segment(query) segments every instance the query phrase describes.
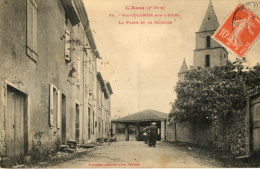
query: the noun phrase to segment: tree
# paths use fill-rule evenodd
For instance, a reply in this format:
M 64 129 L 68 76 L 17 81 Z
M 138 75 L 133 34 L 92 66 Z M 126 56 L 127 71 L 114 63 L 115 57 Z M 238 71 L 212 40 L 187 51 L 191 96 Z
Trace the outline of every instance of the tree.
M 177 98 L 173 105 L 173 111 L 175 115 L 171 115 L 171 118 L 175 118 L 176 121 L 181 122 L 188 122 L 194 124 L 210 126 L 215 119 L 228 120 L 232 119 L 232 117 L 241 117 L 245 113 L 246 99 L 248 92 L 260 86 L 260 65 L 256 66 L 252 69 L 245 68 L 243 65 L 243 61 L 238 60 L 232 63 L 228 62 L 226 66 L 216 66 L 212 68 L 193 68 L 185 73 L 185 80 L 178 83 L 176 88 Z

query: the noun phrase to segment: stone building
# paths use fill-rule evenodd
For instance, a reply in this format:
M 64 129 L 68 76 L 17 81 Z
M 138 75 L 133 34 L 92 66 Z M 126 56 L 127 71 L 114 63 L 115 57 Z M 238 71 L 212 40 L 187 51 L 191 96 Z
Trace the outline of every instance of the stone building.
M 185 72 L 188 71 L 188 67 L 186 63 L 185 59 L 184 59 L 181 67 L 178 73 L 178 81 L 184 81 L 185 76 Z
M 224 47 L 222 46 L 212 38 L 212 36 L 219 26 L 219 23 L 213 7 L 212 0 L 210 0 L 207 8 L 206 13 L 203 19 L 198 32 L 195 33 L 196 38 L 195 40 L 194 61 L 194 66 L 197 67 L 211 67 L 224 65 L 227 63 L 228 59 L 228 53 Z M 185 73 L 188 69 L 185 59 L 184 59 L 181 67 L 178 73 L 178 78 L 179 82 L 184 80 Z
M 105 86 L 107 93 L 108 94 L 105 94 L 103 98 L 104 102 L 103 106 L 104 110 L 104 113 L 102 113 L 103 117 L 102 116 L 103 122 L 103 137 L 106 138 L 111 136 L 111 130 L 112 132 L 111 123 L 111 96 L 113 93 L 113 91 L 111 85 L 108 81 L 105 81 Z
M 210 0 L 206 13 L 200 27 L 198 32 L 196 32 L 196 38 L 194 54 L 194 66 L 199 67 L 197 66 L 204 67 L 210 67 L 220 65 L 225 65 L 227 61 L 228 57 L 228 53 L 224 47 L 222 46 L 211 37 L 217 29 L 219 27 L 219 23 L 213 7 L 212 1 Z
M 107 138 L 110 136 L 111 132 L 111 96 L 113 93 L 110 83 L 104 80 L 100 72 L 98 72 L 97 75 L 97 80 L 98 78 L 97 85 L 97 127 L 96 131 L 97 131 L 96 137 L 99 138 Z
M 94 41 L 91 31 L 87 14 L 82 0 L 26 0 L 22 1 L 18 0 L 4 0 L 0 2 L 0 38 L 1 47 L 0 56 L 1 60 L 0 65 L 0 154 L 5 158 L 10 158 L 14 161 L 21 161 L 25 157 L 29 159 L 54 150 L 61 144 L 65 144 L 69 140 L 74 140 L 80 144 L 96 140 L 94 127 L 89 130 L 88 125 L 94 126 L 96 113 L 97 74 L 96 61 L 100 56 Z
M 246 91 L 249 93 L 247 97 L 247 103 L 245 112 L 238 112 L 236 116 L 225 116 L 226 121 L 224 121 L 216 115 L 211 125 L 206 127 L 198 125 L 193 125 L 190 123 L 179 123 L 174 121 L 174 118 L 171 119 L 172 124 L 167 123 L 166 138 L 167 141 L 177 141 L 190 143 L 211 148 L 215 148 L 222 151 L 228 152 L 239 158 L 246 158 L 250 156 L 259 153 L 260 147 L 260 142 L 259 135 L 260 131 L 259 127 L 260 101 L 260 95 L 259 88 L 255 87 L 256 91 Z M 205 16 L 200 27 L 199 32 L 196 32 L 196 48 L 194 51 L 194 66 L 197 67 L 199 66 L 204 68 L 217 66 L 221 65 L 225 65 L 228 59 L 228 54 L 225 48 L 212 39 L 211 37 L 219 26 L 217 18 L 213 8 L 212 1 L 210 0 Z M 184 61 L 179 73 L 179 82 L 183 81 L 186 68 Z M 174 109 L 173 107 L 171 116 L 174 117 Z
M 196 39 L 195 39 L 194 62 L 193 66 L 205 68 L 210 67 L 225 65 L 228 58 L 228 54 L 225 48 L 223 47 L 211 37 L 218 28 L 219 27 L 219 23 L 213 7 L 212 0 L 210 0 L 204 17 L 200 26 L 199 31 L 195 33 Z M 182 123 L 175 123 L 175 121 L 173 125 L 170 125 L 168 120 L 167 124 L 166 137 L 166 141 L 175 141 L 188 142 L 201 145 L 206 145 L 210 146 L 214 137 L 212 130 L 208 128 L 204 129 L 199 128 L 195 128 L 188 123 L 180 124 Z M 187 65 L 184 58 L 182 65 L 178 74 L 178 82 L 181 82 L 185 80 L 185 73 L 188 69 Z M 173 107 L 172 112 L 175 112 Z M 174 117 L 174 113 L 172 114 Z

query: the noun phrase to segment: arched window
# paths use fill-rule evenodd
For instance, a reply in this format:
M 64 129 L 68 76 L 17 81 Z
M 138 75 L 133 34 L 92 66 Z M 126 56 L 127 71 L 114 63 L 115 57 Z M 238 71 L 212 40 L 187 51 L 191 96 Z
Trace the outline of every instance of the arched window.
M 212 37 L 208 36 L 206 38 L 206 46 L 208 49 L 211 45 L 211 38 Z
M 210 55 L 206 55 L 205 58 L 205 67 L 210 67 Z

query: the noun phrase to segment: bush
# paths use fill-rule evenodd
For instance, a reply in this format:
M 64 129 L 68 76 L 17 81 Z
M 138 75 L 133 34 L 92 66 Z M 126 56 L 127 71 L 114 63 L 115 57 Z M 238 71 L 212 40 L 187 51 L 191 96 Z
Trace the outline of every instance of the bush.
M 246 68 L 240 60 L 232 63 L 228 62 L 228 64 L 224 66 L 218 66 L 211 68 L 193 68 L 185 73 L 185 80 L 178 83 L 176 88 L 177 98 L 173 105 L 173 107 L 169 117 L 178 122 L 188 122 L 195 125 L 206 126 L 211 126 L 215 119 L 223 120 L 223 121 L 237 117 L 241 117 L 244 115 L 246 106 L 246 98 L 249 92 L 255 90 L 260 84 L 260 66 L 258 65 L 252 69 Z

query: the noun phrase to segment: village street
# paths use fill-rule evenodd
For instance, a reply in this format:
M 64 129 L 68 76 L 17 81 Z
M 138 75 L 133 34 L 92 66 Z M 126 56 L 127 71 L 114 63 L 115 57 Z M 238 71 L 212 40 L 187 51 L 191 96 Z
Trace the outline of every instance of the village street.
M 51 166 L 47 167 L 62 168 L 86 168 L 90 167 L 92 168 L 97 167 L 101 168 L 107 167 L 111 168 L 118 167 L 128 167 L 126 168 L 136 167 L 140 168 L 145 167 L 183 167 L 191 167 L 195 168 L 200 167 L 224 167 L 220 164 L 221 163 L 202 155 L 200 155 L 188 150 L 190 149 L 184 150 L 180 149 L 180 148 L 165 142 L 158 142 L 157 147 L 148 147 L 144 142 L 131 141 L 127 142 L 116 142 L 109 145 L 99 147 L 95 150 L 89 153 L 82 157 Z

